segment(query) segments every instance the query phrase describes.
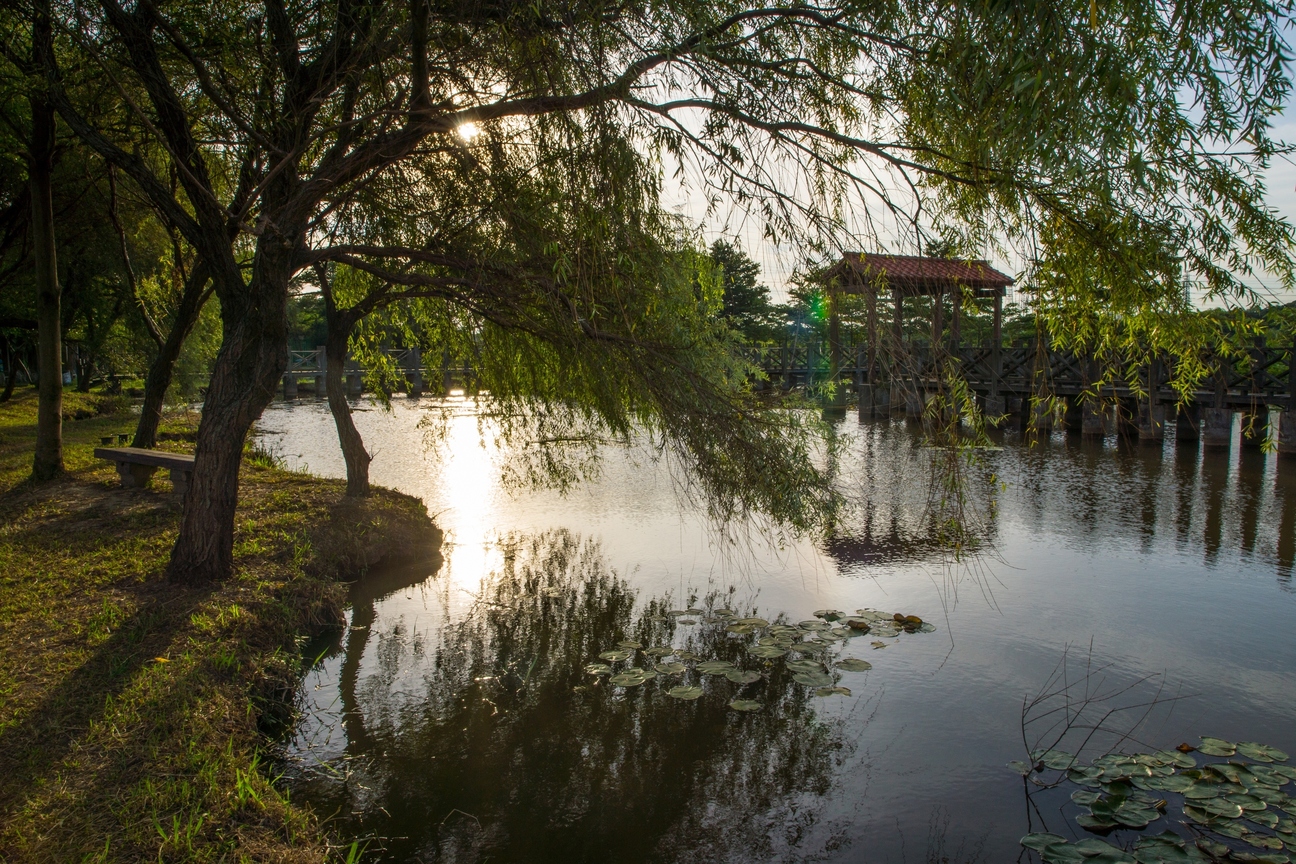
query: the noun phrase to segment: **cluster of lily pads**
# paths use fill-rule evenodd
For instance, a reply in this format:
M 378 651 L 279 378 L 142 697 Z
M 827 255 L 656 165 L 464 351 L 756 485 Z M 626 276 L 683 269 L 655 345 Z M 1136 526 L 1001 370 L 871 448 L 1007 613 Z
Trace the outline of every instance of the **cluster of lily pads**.
M 793 624 L 769 621 L 759 617 L 740 617 L 735 610 L 690 608 L 653 616 L 651 620 L 687 626 L 703 623 L 722 626 L 731 638 L 752 637 L 745 651 L 767 671 L 781 659 L 795 682 L 815 689 L 816 696 L 851 695 L 850 688 L 837 685 L 840 678 L 835 672 L 863 672 L 872 668 L 872 664 L 857 657 L 830 657 L 834 649 L 859 636 L 870 635 L 877 639 L 871 643 L 875 649 L 888 647 L 881 639 L 894 639 L 902 633 L 932 632 L 935 627 L 912 615 L 882 613 L 871 609 L 860 609 L 853 615 L 829 609 L 815 611 L 813 619 Z M 598 655 L 601 662 L 588 663 L 583 670 L 588 674 L 607 677 L 611 684 L 625 688 L 640 686 L 655 678 L 685 676 L 691 668 L 698 676 L 723 677 L 743 688 L 766 677 L 760 670 L 738 668 L 731 660 L 705 659 L 692 651 L 667 645 L 650 646 L 628 639 Z M 703 687 L 681 683 L 665 690 L 667 697 L 692 701 L 703 695 Z M 759 711 L 764 706 L 758 701 L 746 698 L 733 698 L 728 707 L 741 712 Z M 643 665 L 633 665 L 637 653 Z
M 1087 831 L 1104 835 L 1118 829 L 1141 829 L 1178 809 L 1193 842 L 1171 831 L 1139 839 L 1131 852 L 1094 837 L 1072 843 L 1057 834 L 1035 833 L 1021 839 L 1022 845 L 1039 852 L 1045 864 L 1123 864 L 1186 864 L 1190 862 L 1265 862 L 1269 864 L 1289 864 L 1291 857 L 1282 850 L 1296 851 L 1296 797 L 1283 789 L 1296 780 L 1296 768 L 1284 765 L 1289 755 L 1268 745 L 1203 737 L 1198 748 L 1183 744 L 1176 749 L 1134 754 L 1108 754 L 1082 765 L 1074 755 L 1056 749 L 1031 753 L 1032 763 L 1016 762 L 1009 764 L 1023 776 L 1052 769 L 1063 773 L 1065 779 L 1084 787 L 1075 791 L 1070 798 L 1086 810 L 1075 819 Z M 1211 757 L 1244 757 L 1200 764 L 1192 752 Z M 1242 841 L 1249 849 L 1234 848 L 1223 840 Z

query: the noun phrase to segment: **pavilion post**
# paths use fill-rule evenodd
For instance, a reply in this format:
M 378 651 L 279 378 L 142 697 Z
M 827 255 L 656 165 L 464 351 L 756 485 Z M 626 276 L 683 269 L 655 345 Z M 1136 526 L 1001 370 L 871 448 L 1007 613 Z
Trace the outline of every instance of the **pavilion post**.
M 951 295 L 950 349 L 952 354 L 957 357 L 960 345 L 960 325 L 962 298 L 962 291 L 959 286 L 955 286 Z
M 997 289 L 993 299 L 993 322 L 990 364 L 990 375 L 989 394 L 986 401 L 985 412 L 991 416 L 1002 415 L 1005 411 L 1004 399 L 1000 392 L 1002 371 L 1002 316 L 1003 298 L 1002 289 Z
M 828 379 L 832 388 L 831 402 L 824 407 L 833 414 L 844 409 L 844 391 L 841 380 L 842 360 L 842 351 L 840 327 L 840 318 L 838 308 L 838 293 L 835 287 L 830 287 L 827 293 L 827 301 L 829 316 L 829 366 Z
M 893 346 L 891 354 L 890 391 L 888 402 L 890 406 L 895 406 L 903 401 L 901 378 L 902 359 L 904 355 L 903 330 L 903 297 L 899 286 L 892 285 L 891 289 L 893 300 Z
M 867 339 L 863 379 L 859 394 L 859 414 L 862 419 L 873 417 L 876 396 L 877 376 L 876 372 L 877 314 L 877 290 L 872 286 L 867 286 L 864 291 L 866 299 Z
M 938 348 L 941 343 L 943 332 L 943 288 L 936 288 L 933 294 L 932 323 L 932 334 L 931 339 L 933 364 L 935 362 Z

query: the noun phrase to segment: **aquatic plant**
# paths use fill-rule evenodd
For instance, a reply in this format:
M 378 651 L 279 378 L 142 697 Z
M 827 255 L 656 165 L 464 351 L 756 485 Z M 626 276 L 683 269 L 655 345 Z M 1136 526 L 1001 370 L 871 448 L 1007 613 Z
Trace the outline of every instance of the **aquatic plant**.
M 1039 853 L 1045 864 L 1091 861 L 1097 864 L 1185 864 L 1189 862 L 1261 862 L 1287 864 L 1292 859 L 1283 850 L 1296 851 L 1296 798 L 1283 789 L 1296 780 L 1296 768 L 1275 763 L 1287 762 L 1288 754 L 1271 746 L 1203 736 L 1198 747 L 1182 744 L 1175 749 L 1131 754 L 1106 754 L 1085 764 L 1069 752 L 1053 749 L 1031 752 L 1032 764 L 1014 762 L 1009 765 L 1025 777 L 1057 771 L 1061 780 L 1083 787 L 1073 792 L 1070 799 L 1082 809 L 1074 821 L 1088 832 L 1104 835 L 1117 830 L 1141 830 L 1181 812 L 1185 836 L 1170 830 L 1138 838 L 1131 849 L 1123 849 L 1095 836 L 1073 843 L 1054 833 L 1031 833 L 1022 838 L 1021 844 Z M 1199 763 L 1192 753 L 1231 759 L 1227 761 Z

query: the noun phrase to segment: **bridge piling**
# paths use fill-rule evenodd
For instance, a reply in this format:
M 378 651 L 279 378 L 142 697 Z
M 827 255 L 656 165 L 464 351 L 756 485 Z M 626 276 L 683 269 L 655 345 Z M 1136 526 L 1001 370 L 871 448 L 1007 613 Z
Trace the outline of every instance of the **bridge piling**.
M 1150 443 L 1160 443 L 1164 440 L 1165 406 L 1153 402 L 1148 399 L 1142 399 L 1137 402 L 1137 421 L 1138 437 L 1140 441 Z
M 1088 437 L 1103 437 L 1107 432 L 1107 410 L 1095 399 L 1082 399 L 1081 404 L 1081 435 Z
M 1296 408 L 1289 408 L 1279 414 L 1276 438 L 1276 446 L 1279 456 L 1296 457 Z
M 1228 448 L 1231 444 L 1232 420 L 1232 410 L 1227 408 L 1209 407 L 1202 407 L 1201 412 L 1201 440 L 1203 445 L 1209 448 Z
M 1175 433 L 1176 443 L 1196 443 L 1200 441 L 1201 407 L 1195 402 L 1190 402 L 1179 406 L 1176 418 Z
M 1261 448 L 1269 439 L 1269 413 L 1267 405 L 1262 404 L 1242 412 L 1242 443 L 1245 448 Z
M 283 394 L 286 401 L 296 400 L 298 396 L 298 387 L 296 375 L 290 373 L 283 376 Z

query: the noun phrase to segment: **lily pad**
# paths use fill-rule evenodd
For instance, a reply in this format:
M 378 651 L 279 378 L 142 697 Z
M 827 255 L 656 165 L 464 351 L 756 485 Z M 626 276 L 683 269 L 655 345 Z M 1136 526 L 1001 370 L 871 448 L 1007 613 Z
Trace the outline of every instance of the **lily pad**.
M 597 675 L 607 675 L 611 674 L 611 667 L 606 664 L 600 663 L 591 663 L 583 666 L 583 671 L 588 674 Z
M 1050 833 L 1041 833 L 1028 834 L 1022 837 L 1019 842 L 1022 846 L 1037 852 L 1042 852 L 1047 846 L 1058 844 L 1066 844 L 1067 840 L 1062 836 Z
M 736 611 L 726 608 L 721 607 L 714 610 L 714 614 L 718 616 L 732 617 L 736 615 Z
M 1149 778 L 1148 783 L 1149 787 L 1157 790 L 1174 792 L 1182 794 L 1194 785 L 1194 781 L 1190 778 L 1177 774 L 1169 776 Z
M 1110 816 L 1098 814 L 1084 813 L 1076 817 L 1076 823 L 1087 830 L 1101 832 L 1108 831 L 1117 825 L 1116 821 Z
M 839 610 L 826 609 L 814 611 L 813 615 L 818 618 L 831 622 L 836 621 L 844 617 L 846 613 Z
M 872 668 L 872 664 L 857 658 L 845 658 L 834 663 L 835 668 L 851 672 L 856 672 L 867 671 Z
M 1092 804 L 1097 801 L 1100 797 L 1099 793 L 1089 790 L 1077 790 L 1070 796 L 1071 800 L 1083 806 L 1087 806 Z
M 783 656 L 787 654 L 787 650 L 775 645 L 757 645 L 749 648 L 748 652 L 753 656 L 764 659 L 775 659 Z
M 870 643 L 875 650 L 884 648 L 888 647 L 888 643 L 883 642 L 879 641 L 874 641 Z
M 1254 742 L 1238 742 L 1236 746 L 1236 753 L 1259 762 L 1269 763 L 1274 762 L 1285 762 L 1288 758 L 1288 754 L 1276 748 Z
M 1213 798 L 1202 802 L 1199 806 L 1204 811 L 1214 816 L 1232 819 L 1240 817 L 1242 813 L 1242 806 L 1223 798 Z
M 740 699 L 736 699 L 727 704 L 731 709 L 742 712 L 754 712 L 762 710 L 763 706 L 762 703 L 752 700 Z
M 1195 782 L 1182 792 L 1185 798 L 1189 800 L 1204 800 L 1216 798 L 1221 794 L 1221 784 L 1211 783 Z
M 734 664 L 728 661 L 720 660 L 712 660 L 700 663 L 696 667 L 697 671 L 710 675 L 723 675 L 729 670 L 734 668 Z
M 824 671 L 824 667 L 822 663 L 818 661 L 806 659 L 800 659 L 786 661 L 785 666 L 790 670 L 794 672 L 820 672 Z
M 1041 852 L 1041 857 L 1045 864 L 1081 864 L 1086 860 L 1084 855 L 1073 845 L 1064 843 L 1049 845 Z
M 752 625 L 736 624 L 731 624 L 726 628 L 727 632 L 737 635 L 749 635 L 756 629 Z
M 617 643 L 620 648 L 627 649 L 641 649 L 645 646 L 638 642 L 630 640 L 625 640 Z
M 1156 844 L 1135 849 L 1134 860 L 1140 864 L 1194 864 L 1201 859 L 1192 857 L 1182 849 L 1174 846 Z
M 816 620 L 808 620 L 797 623 L 798 628 L 804 631 L 811 632 L 830 630 L 830 625 L 822 621 Z
M 1178 768 L 1185 769 L 1191 769 L 1196 767 L 1197 763 L 1195 759 L 1187 754 L 1174 750 L 1163 750 L 1156 753 L 1167 765 L 1172 765 Z
M 1279 820 L 1278 816 L 1269 810 L 1264 812 L 1248 812 L 1244 813 L 1244 818 L 1256 824 L 1261 825 L 1272 830 L 1277 828 Z
M 627 660 L 631 657 L 631 652 L 626 649 L 616 649 L 605 651 L 599 654 L 599 658 L 607 661 L 616 662 Z
M 1267 804 L 1261 799 L 1253 795 L 1242 793 L 1244 794 L 1230 794 L 1225 796 L 1225 800 L 1236 804 L 1241 807 L 1244 811 L 1262 811 L 1267 808 Z
M 674 649 L 668 646 L 658 646 L 644 649 L 644 653 L 648 656 L 657 657 L 662 657 L 669 656 L 674 653 Z
M 683 610 L 671 610 L 666 613 L 666 615 L 673 618 L 677 618 L 685 616 L 690 613 Z
M 871 634 L 880 638 L 891 638 L 896 637 L 900 634 L 897 630 L 889 628 L 874 627 L 870 630 Z
M 1241 839 L 1245 842 L 1254 847 L 1270 850 L 1282 850 L 1283 844 L 1279 838 L 1267 835 L 1251 832 L 1247 832 Z
M 1160 817 L 1160 813 L 1154 809 L 1135 806 L 1130 807 L 1122 806 L 1115 811 L 1112 815 L 1117 822 L 1123 825 L 1134 828 L 1143 828 Z
M 1065 770 L 1072 766 L 1076 760 L 1075 756 L 1064 751 L 1054 750 L 1047 750 L 1036 757 L 1037 761 L 1041 762 L 1047 767 L 1056 770 Z
M 850 696 L 851 692 L 849 688 L 837 686 L 818 688 L 815 692 L 816 697 L 826 697 L 835 695 Z
M 793 680 L 798 683 L 815 688 L 829 686 L 833 683 L 831 676 L 823 672 L 801 672 L 793 675 Z
M 1202 743 L 1197 749 L 1202 753 L 1211 756 L 1224 757 L 1233 756 L 1236 752 L 1236 745 L 1226 740 L 1207 736 L 1201 738 Z
M 690 701 L 698 699 L 703 693 L 703 688 L 695 686 L 677 686 L 667 691 L 667 696 L 677 699 Z
M 755 682 L 761 679 L 760 673 L 748 670 L 730 669 L 723 673 L 727 679 L 737 684 L 743 685 Z
M 1135 859 L 1122 850 L 1104 841 L 1094 838 L 1085 838 L 1073 844 L 1074 848 L 1082 853 L 1087 864 L 1134 864 Z
M 684 664 L 677 662 L 668 662 L 654 665 L 654 670 L 660 674 L 676 675 L 684 673 L 687 668 Z
M 678 624 L 688 626 L 692 626 L 698 623 L 697 619 L 689 618 L 676 618 Z
M 749 617 L 736 620 L 734 623 L 742 625 L 746 625 L 754 627 L 761 628 L 769 626 L 769 622 L 763 618 L 755 617 Z
M 610 682 L 619 686 L 628 687 L 639 686 L 654 677 L 656 673 L 640 670 L 628 670 L 611 677 Z
M 1033 766 L 1025 762 L 1018 760 L 1013 760 L 1006 764 L 1017 773 L 1024 777 L 1029 775 L 1033 770 Z

